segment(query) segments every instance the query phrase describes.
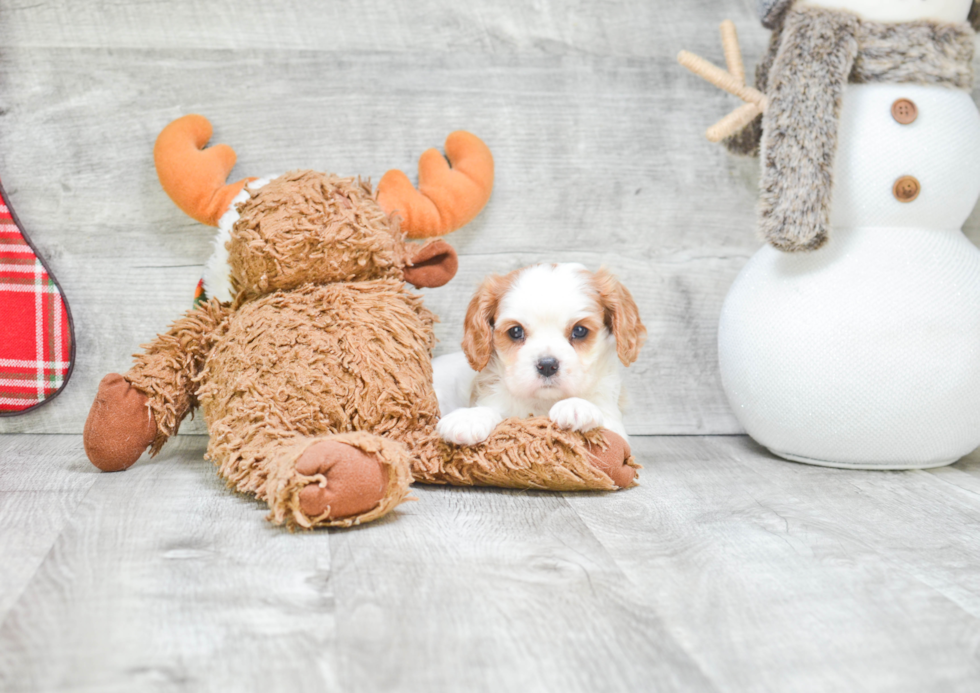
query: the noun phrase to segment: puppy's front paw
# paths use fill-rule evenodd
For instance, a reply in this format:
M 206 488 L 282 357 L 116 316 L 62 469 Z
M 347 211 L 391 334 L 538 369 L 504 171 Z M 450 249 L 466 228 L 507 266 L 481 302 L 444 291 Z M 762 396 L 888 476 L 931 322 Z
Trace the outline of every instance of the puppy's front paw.
M 471 446 L 482 442 L 488 438 L 494 429 L 502 420 L 501 415 L 495 410 L 489 407 L 474 407 L 455 410 L 440 420 L 437 425 L 437 432 L 444 441 L 458 445 Z
M 598 407 L 592 403 L 582 398 L 569 398 L 556 402 L 549 411 L 549 418 L 562 429 L 577 431 L 587 431 L 602 427 L 605 419 Z

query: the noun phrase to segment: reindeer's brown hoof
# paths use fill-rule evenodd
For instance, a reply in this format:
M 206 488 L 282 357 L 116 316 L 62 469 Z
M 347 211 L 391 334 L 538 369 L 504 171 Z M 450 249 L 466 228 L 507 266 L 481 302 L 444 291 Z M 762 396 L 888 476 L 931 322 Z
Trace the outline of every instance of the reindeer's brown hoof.
M 625 462 L 631 457 L 631 451 L 628 442 L 617 434 L 607 429 L 603 429 L 602 434 L 605 440 L 607 448 L 603 451 L 598 445 L 590 445 L 590 450 L 595 466 L 610 477 L 618 487 L 623 488 L 630 486 L 635 478 L 636 470 Z
M 102 471 L 122 471 L 133 465 L 156 437 L 157 427 L 152 411 L 148 408 L 146 395 L 130 385 L 121 375 L 112 373 L 103 378 L 85 424 L 83 435 L 84 448 L 90 461 Z
M 300 509 L 308 518 L 317 518 L 327 512 L 326 519 L 333 520 L 355 516 L 365 513 L 375 507 L 384 498 L 388 483 L 387 472 L 373 455 L 365 453 L 356 447 L 336 441 L 325 441 L 314 444 L 297 459 L 296 470 L 301 474 L 309 476 L 320 474 L 326 477 L 325 483 L 312 482 L 299 492 Z

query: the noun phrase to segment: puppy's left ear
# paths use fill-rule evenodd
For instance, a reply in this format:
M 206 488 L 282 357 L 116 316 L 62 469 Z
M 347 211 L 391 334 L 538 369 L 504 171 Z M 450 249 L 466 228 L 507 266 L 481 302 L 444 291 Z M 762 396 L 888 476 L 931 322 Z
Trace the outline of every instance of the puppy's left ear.
M 447 242 L 440 240 L 436 240 L 420 246 L 415 244 L 406 244 L 406 265 L 403 270 L 404 280 L 418 288 L 433 288 L 442 286 L 449 282 L 455 275 L 458 269 L 458 258 L 454 249 Z
M 593 283 L 599 295 L 604 312 L 604 318 L 606 325 L 614 335 L 617 345 L 617 354 L 620 360 L 625 366 L 629 366 L 638 359 L 639 352 L 646 338 L 647 331 L 640 319 L 637 306 L 631 294 L 614 275 L 602 267 L 593 277 Z

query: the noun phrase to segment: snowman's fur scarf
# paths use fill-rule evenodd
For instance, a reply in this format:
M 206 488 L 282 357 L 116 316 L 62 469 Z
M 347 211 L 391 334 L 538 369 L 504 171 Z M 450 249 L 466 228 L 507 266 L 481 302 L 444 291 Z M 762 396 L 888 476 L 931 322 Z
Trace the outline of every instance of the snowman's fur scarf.
M 830 218 L 830 202 L 839 115 L 843 91 L 857 53 L 856 16 L 835 12 L 792 12 L 787 19 L 781 43 L 772 65 L 767 93 L 769 104 L 762 121 L 762 146 L 763 168 L 760 184 L 759 218 L 761 235 L 776 248 L 788 251 L 817 249 L 827 241 Z
M 941 85 L 952 88 L 970 89 L 973 83 L 972 62 L 974 33 L 968 24 L 921 21 L 893 24 L 863 21 L 850 12 L 803 7 L 788 11 L 774 31 L 770 50 L 757 71 L 757 85 L 770 101 L 764 115 L 725 142 L 737 153 L 756 154 L 761 150 L 763 159 L 759 211 L 761 236 L 775 247 L 785 251 L 805 251 L 818 249 L 828 240 L 831 196 L 841 100 L 846 84 L 879 82 Z

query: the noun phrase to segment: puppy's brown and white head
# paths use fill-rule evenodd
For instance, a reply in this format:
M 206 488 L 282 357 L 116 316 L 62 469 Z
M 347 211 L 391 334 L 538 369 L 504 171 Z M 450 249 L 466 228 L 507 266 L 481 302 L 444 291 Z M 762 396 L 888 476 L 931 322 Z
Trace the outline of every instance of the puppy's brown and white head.
M 614 371 L 616 358 L 628 366 L 635 361 L 646 334 L 631 294 L 614 276 L 604 269 L 592 274 L 581 264 L 538 264 L 502 276 L 494 275 L 487 278 L 471 301 L 466 316 L 463 349 L 472 368 L 480 372 L 491 366 L 513 398 L 550 401 L 585 396 L 600 386 L 601 380 Z

